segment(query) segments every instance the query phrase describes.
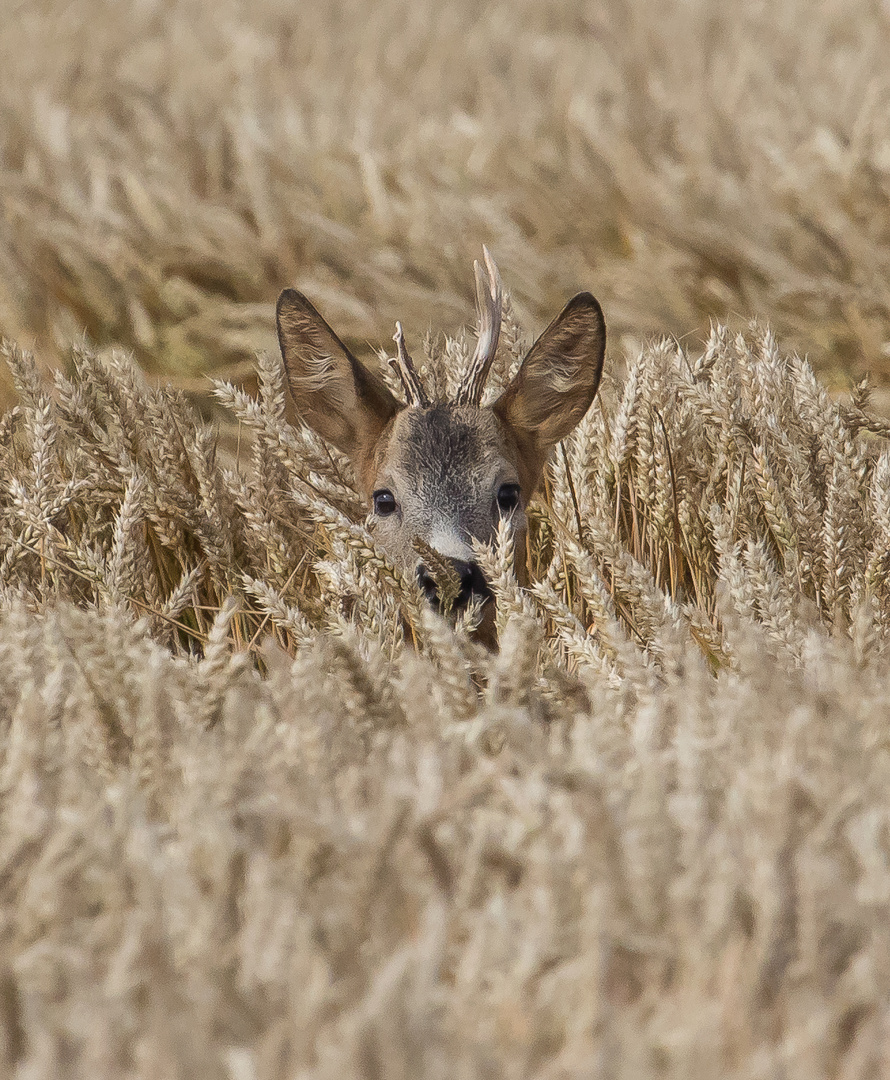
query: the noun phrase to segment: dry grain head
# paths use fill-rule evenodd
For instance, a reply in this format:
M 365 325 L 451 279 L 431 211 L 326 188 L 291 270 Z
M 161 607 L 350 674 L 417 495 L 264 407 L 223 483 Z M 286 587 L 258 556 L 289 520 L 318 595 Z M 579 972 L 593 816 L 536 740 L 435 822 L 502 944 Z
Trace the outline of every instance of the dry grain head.
M 369 506 L 371 526 L 381 547 L 396 561 L 415 570 L 430 602 L 438 603 L 437 568 L 425 564 L 417 549 L 450 562 L 459 584 L 455 607 L 463 607 L 473 598 L 489 594 L 484 578 L 474 559 L 472 541 L 490 542 L 502 517 L 511 517 L 519 554 L 517 565 L 523 568 L 527 502 L 538 486 L 550 449 L 573 430 L 592 403 L 600 381 L 607 337 L 600 305 L 589 292 L 576 295 L 536 341 L 502 395 L 489 407 L 480 404 L 485 381 L 497 348 L 501 314 L 501 279 L 487 250 L 484 269 L 476 264 L 479 341 L 467 372 L 452 402 L 430 402 L 409 355 L 399 325 L 396 336 L 398 358 L 392 362 L 405 388 L 406 404 L 399 402 L 380 376 L 354 357 L 303 294 L 285 289 L 277 304 L 278 335 L 290 389 L 303 420 L 350 457 Z

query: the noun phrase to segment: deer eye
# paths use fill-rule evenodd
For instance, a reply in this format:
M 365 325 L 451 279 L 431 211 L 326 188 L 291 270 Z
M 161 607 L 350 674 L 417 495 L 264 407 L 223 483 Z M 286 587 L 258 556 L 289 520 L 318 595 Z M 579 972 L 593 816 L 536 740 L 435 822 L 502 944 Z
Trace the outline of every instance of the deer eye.
M 514 483 L 501 484 L 497 494 L 497 501 L 500 511 L 506 514 L 516 509 L 520 501 L 520 488 L 518 484 Z
M 387 516 L 391 514 L 395 511 L 397 506 L 395 498 L 392 492 L 387 489 L 382 489 L 374 492 L 373 494 L 374 512 L 380 516 Z

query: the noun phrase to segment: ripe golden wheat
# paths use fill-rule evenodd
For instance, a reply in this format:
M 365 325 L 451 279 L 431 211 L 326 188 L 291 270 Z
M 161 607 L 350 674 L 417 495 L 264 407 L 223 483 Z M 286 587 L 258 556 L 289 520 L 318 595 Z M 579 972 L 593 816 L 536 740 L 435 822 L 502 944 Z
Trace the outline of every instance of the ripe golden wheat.
M 590 288 L 603 304 L 614 340 L 705 329 L 711 316 L 766 318 L 788 345 L 817 357 L 838 381 L 846 370 L 888 372 L 890 251 L 887 228 L 890 13 L 880 0 L 784 0 L 780 5 L 726 0 L 567 0 L 549 5 L 530 0 L 377 0 L 372 9 L 353 0 L 217 0 L 7 0 L 12 10 L 0 46 L 0 335 L 39 345 L 42 357 L 57 359 L 84 327 L 103 348 L 123 343 L 146 368 L 185 380 L 209 369 L 242 372 L 256 348 L 274 349 L 272 303 L 285 284 L 310 295 L 353 348 L 385 338 L 397 317 L 413 342 L 431 325 L 455 327 L 473 302 L 467 255 L 488 243 L 525 318 L 544 319 L 580 288 Z
M 25 352 L 6 347 L 19 401 L 0 429 L 0 884 L 0 1067 L 30 1076 L 332 1077 L 624 1077 L 811 1076 L 880 1077 L 886 1065 L 890 971 L 890 867 L 887 643 L 890 461 L 886 423 L 869 414 L 866 388 L 835 404 L 803 363 L 756 326 L 744 337 L 717 329 L 699 354 L 665 341 L 641 350 L 622 381 L 612 379 L 552 467 L 531 521 L 532 588 L 518 588 L 508 531 L 479 556 L 495 588 L 501 649 L 491 654 L 472 641 L 472 612 L 453 627 L 421 603 L 417 586 L 376 550 L 344 463 L 308 431 L 288 425 L 279 360 L 259 358 L 257 400 L 224 383 L 215 392 L 244 428 L 238 460 L 217 458 L 214 436 L 171 389 L 152 387 L 123 354 L 104 360 L 79 347 L 50 392 Z M 428 342 L 425 377 L 445 390 L 468 358 L 464 337 Z M 522 335 L 509 312 L 491 393 L 522 355 Z
M 838 403 L 793 351 L 810 352 L 827 377 L 888 371 L 890 14 L 875 0 L 564 1 L 256 0 L 9 0 L 0 40 L 0 335 L 33 345 L 36 359 L 9 345 L 0 419 L 0 1076 L 26 1080 L 480 1080 L 714 1080 L 883 1080 L 890 1072 L 890 585 L 890 427 L 870 411 L 866 385 Z M 470 610 L 452 627 L 421 602 L 416 585 L 375 548 L 345 462 L 308 432 L 290 426 L 274 337 L 273 298 L 288 284 L 317 299 L 354 350 L 387 338 L 397 317 L 414 343 L 428 326 L 454 326 L 471 308 L 468 257 L 487 242 L 514 291 L 491 389 L 502 383 L 524 349 L 520 327 L 588 287 L 604 302 L 614 355 L 629 358 L 556 459 L 531 514 L 531 588 L 518 587 L 509 533 L 480 555 L 496 593 L 500 651 L 479 647 Z M 427 341 L 425 380 L 437 395 L 452 392 L 468 355 L 461 335 Z M 650 334 L 706 333 L 710 316 L 765 318 L 778 332 L 714 329 L 704 348 L 640 343 Z M 224 377 L 207 427 L 180 392 L 147 382 L 138 365 L 201 394 L 207 370 Z M 97 348 L 69 346 L 86 329 Z

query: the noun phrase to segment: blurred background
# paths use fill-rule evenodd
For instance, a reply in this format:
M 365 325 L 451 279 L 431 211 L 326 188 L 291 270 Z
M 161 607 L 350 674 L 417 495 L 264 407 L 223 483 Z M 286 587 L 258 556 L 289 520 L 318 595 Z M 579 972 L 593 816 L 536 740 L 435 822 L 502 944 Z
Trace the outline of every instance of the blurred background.
M 415 343 L 429 327 L 450 332 L 473 318 L 472 259 L 488 244 L 528 330 L 538 330 L 578 288 L 594 290 L 606 312 L 616 362 L 646 336 L 668 334 L 698 341 L 712 318 L 771 322 L 783 347 L 804 352 L 836 388 L 870 371 L 878 385 L 890 383 L 890 14 L 878 0 L 595 0 L 404 0 L 295 2 L 283 0 L 5 0 L 0 57 L 0 333 L 38 351 L 44 363 L 63 363 L 68 344 L 85 332 L 97 346 L 130 348 L 145 368 L 200 394 L 210 373 L 247 379 L 255 349 L 275 349 L 273 303 L 284 285 L 303 289 L 354 349 L 390 343 L 395 318 Z

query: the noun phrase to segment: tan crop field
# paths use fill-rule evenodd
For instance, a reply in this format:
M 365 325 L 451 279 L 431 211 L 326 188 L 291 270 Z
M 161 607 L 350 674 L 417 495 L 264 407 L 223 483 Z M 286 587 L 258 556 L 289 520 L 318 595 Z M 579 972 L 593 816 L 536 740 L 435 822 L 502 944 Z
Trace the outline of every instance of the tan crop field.
M 279 1080 L 883 1079 L 890 1071 L 890 432 L 861 377 L 890 385 L 890 12 L 878 2 L 670 3 L 286 3 L 275 0 L 8 0 L 0 35 L 0 316 L 8 409 L 0 417 L 0 1078 Z M 274 336 L 274 299 L 285 285 L 305 290 L 366 361 L 401 321 L 431 393 L 448 394 L 469 360 L 473 260 L 487 243 L 510 291 L 491 384 L 503 387 L 537 329 L 579 288 L 598 294 L 611 332 L 606 377 L 595 405 L 556 455 L 530 512 L 529 587 L 520 587 L 509 528 L 477 555 L 495 592 L 499 651 L 474 640 L 474 608 L 449 624 L 424 604 L 414 579 L 378 549 L 347 461 L 292 419 Z

